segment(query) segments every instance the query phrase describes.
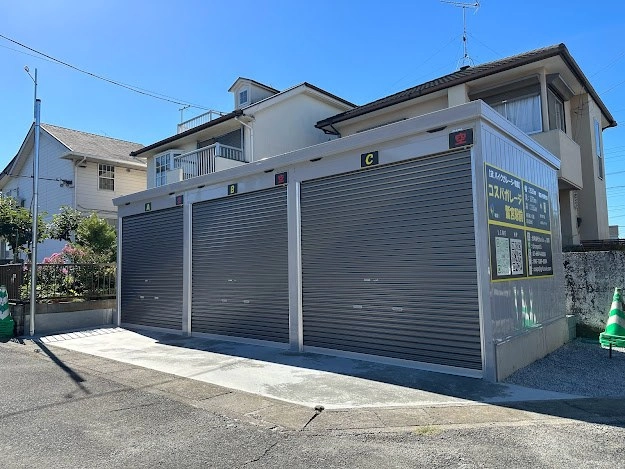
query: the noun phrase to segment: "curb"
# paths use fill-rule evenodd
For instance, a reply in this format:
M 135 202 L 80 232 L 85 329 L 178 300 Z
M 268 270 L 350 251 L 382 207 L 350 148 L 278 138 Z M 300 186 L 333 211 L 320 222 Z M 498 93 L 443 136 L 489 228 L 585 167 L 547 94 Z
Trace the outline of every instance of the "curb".
M 625 399 L 591 398 L 560 400 L 519 402 L 500 404 L 469 404 L 437 406 L 376 408 L 358 408 L 323 410 L 322 406 L 316 409 L 260 396 L 108 359 L 56 347 L 53 353 L 43 344 L 27 339 L 20 342 L 16 340 L 1 344 L 0 348 L 23 353 L 38 352 L 40 358 L 58 362 L 71 373 L 78 372 L 112 381 L 132 389 L 159 394 L 194 407 L 200 408 L 215 414 L 278 430 L 315 432 L 342 431 L 378 432 L 385 431 L 414 431 L 424 435 L 450 428 L 502 425 L 564 424 L 569 420 L 618 425 L 625 424 Z

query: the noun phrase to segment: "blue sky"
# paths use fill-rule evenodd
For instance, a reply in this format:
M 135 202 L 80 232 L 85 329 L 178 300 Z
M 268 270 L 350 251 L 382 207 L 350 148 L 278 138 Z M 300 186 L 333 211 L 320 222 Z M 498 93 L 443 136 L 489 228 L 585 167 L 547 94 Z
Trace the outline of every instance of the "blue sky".
M 229 1 L 66 0 L 21 2 L 0 0 L 0 34 L 88 72 L 206 108 L 231 111 L 234 102 L 227 88 L 241 75 L 281 89 L 306 81 L 360 105 L 456 70 L 462 52 L 462 9 L 435 0 L 333 1 L 298 2 L 281 0 Z M 603 132 L 610 215 L 610 224 L 621 225 L 621 237 L 625 236 L 625 44 L 622 39 L 625 23 L 621 0 L 608 0 L 596 3 L 578 0 L 483 0 L 477 13 L 467 10 L 469 56 L 478 64 L 550 45 L 564 42 L 617 121 L 620 127 Z M 17 151 L 33 119 L 33 83 L 23 68 L 38 69 L 39 96 L 42 100 L 42 122 L 147 144 L 174 134 L 181 115 L 180 105 L 138 94 L 46 60 L 0 37 L 0 167 L 4 167 Z M 204 112 L 198 108 L 184 111 L 185 119 Z

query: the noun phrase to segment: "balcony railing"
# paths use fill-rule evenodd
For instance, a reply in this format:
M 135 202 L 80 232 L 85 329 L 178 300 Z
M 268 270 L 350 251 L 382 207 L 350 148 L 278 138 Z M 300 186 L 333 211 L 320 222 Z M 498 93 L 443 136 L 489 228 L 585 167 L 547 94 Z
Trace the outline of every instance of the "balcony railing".
M 177 135 L 185 131 L 198 126 L 206 123 L 225 115 L 225 113 L 218 111 L 210 110 L 205 113 L 183 122 L 177 125 Z
M 217 143 L 212 145 L 174 157 L 174 167 L 181 175 L 183 180 L 202 175 L 211 173 L 224 168 L 220 167 L 217 158 L 221 158 L 235 162 L 245 163 L 243 152 L 241 149 Z

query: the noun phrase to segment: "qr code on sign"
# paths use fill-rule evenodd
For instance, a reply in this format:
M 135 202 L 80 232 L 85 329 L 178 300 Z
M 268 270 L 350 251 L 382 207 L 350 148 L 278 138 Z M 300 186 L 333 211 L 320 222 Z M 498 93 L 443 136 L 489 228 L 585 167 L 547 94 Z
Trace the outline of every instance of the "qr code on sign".
M 524 266 L 523 255 L 522 240 L 518 239 L 510 239 L 510 244 L 512 275 L 518 275 L 524 273 Z

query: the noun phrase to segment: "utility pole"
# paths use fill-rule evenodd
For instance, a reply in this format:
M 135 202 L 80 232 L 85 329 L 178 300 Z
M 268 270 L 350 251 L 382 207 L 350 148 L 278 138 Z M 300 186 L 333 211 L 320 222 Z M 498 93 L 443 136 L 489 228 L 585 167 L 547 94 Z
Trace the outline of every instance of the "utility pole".
M 466 18 L 466 9 L 471 8 L 475 9 L 476 14 L 480 6 L 479 0 L 471 3 L 467 3 L 449 0 L 439 0 L 443 3 L 446 3 L 457 7 L 462 8 L 463 16 L 463 57 L 459 60 L 458 65 L 458 69 L 463 69 L 474 65 L 474 61 L 470 57 L 468 53 L 467 35 Z
M 30 73 L 27 65 L 24 69 L 34 82 L 34 148 L 33 171 L 33 186 L 32 229 L 31 273 L 30 312 L 30 336 L 34 336 L 35 332 L 36 287 L 37 279 L 37 254 L 38 232 L 38 194 L 39 172 L 39 150 L 40 128 L 40 114 L 41 100 L 37 98 L 37 69 L 34 70 L 34 78 Z

